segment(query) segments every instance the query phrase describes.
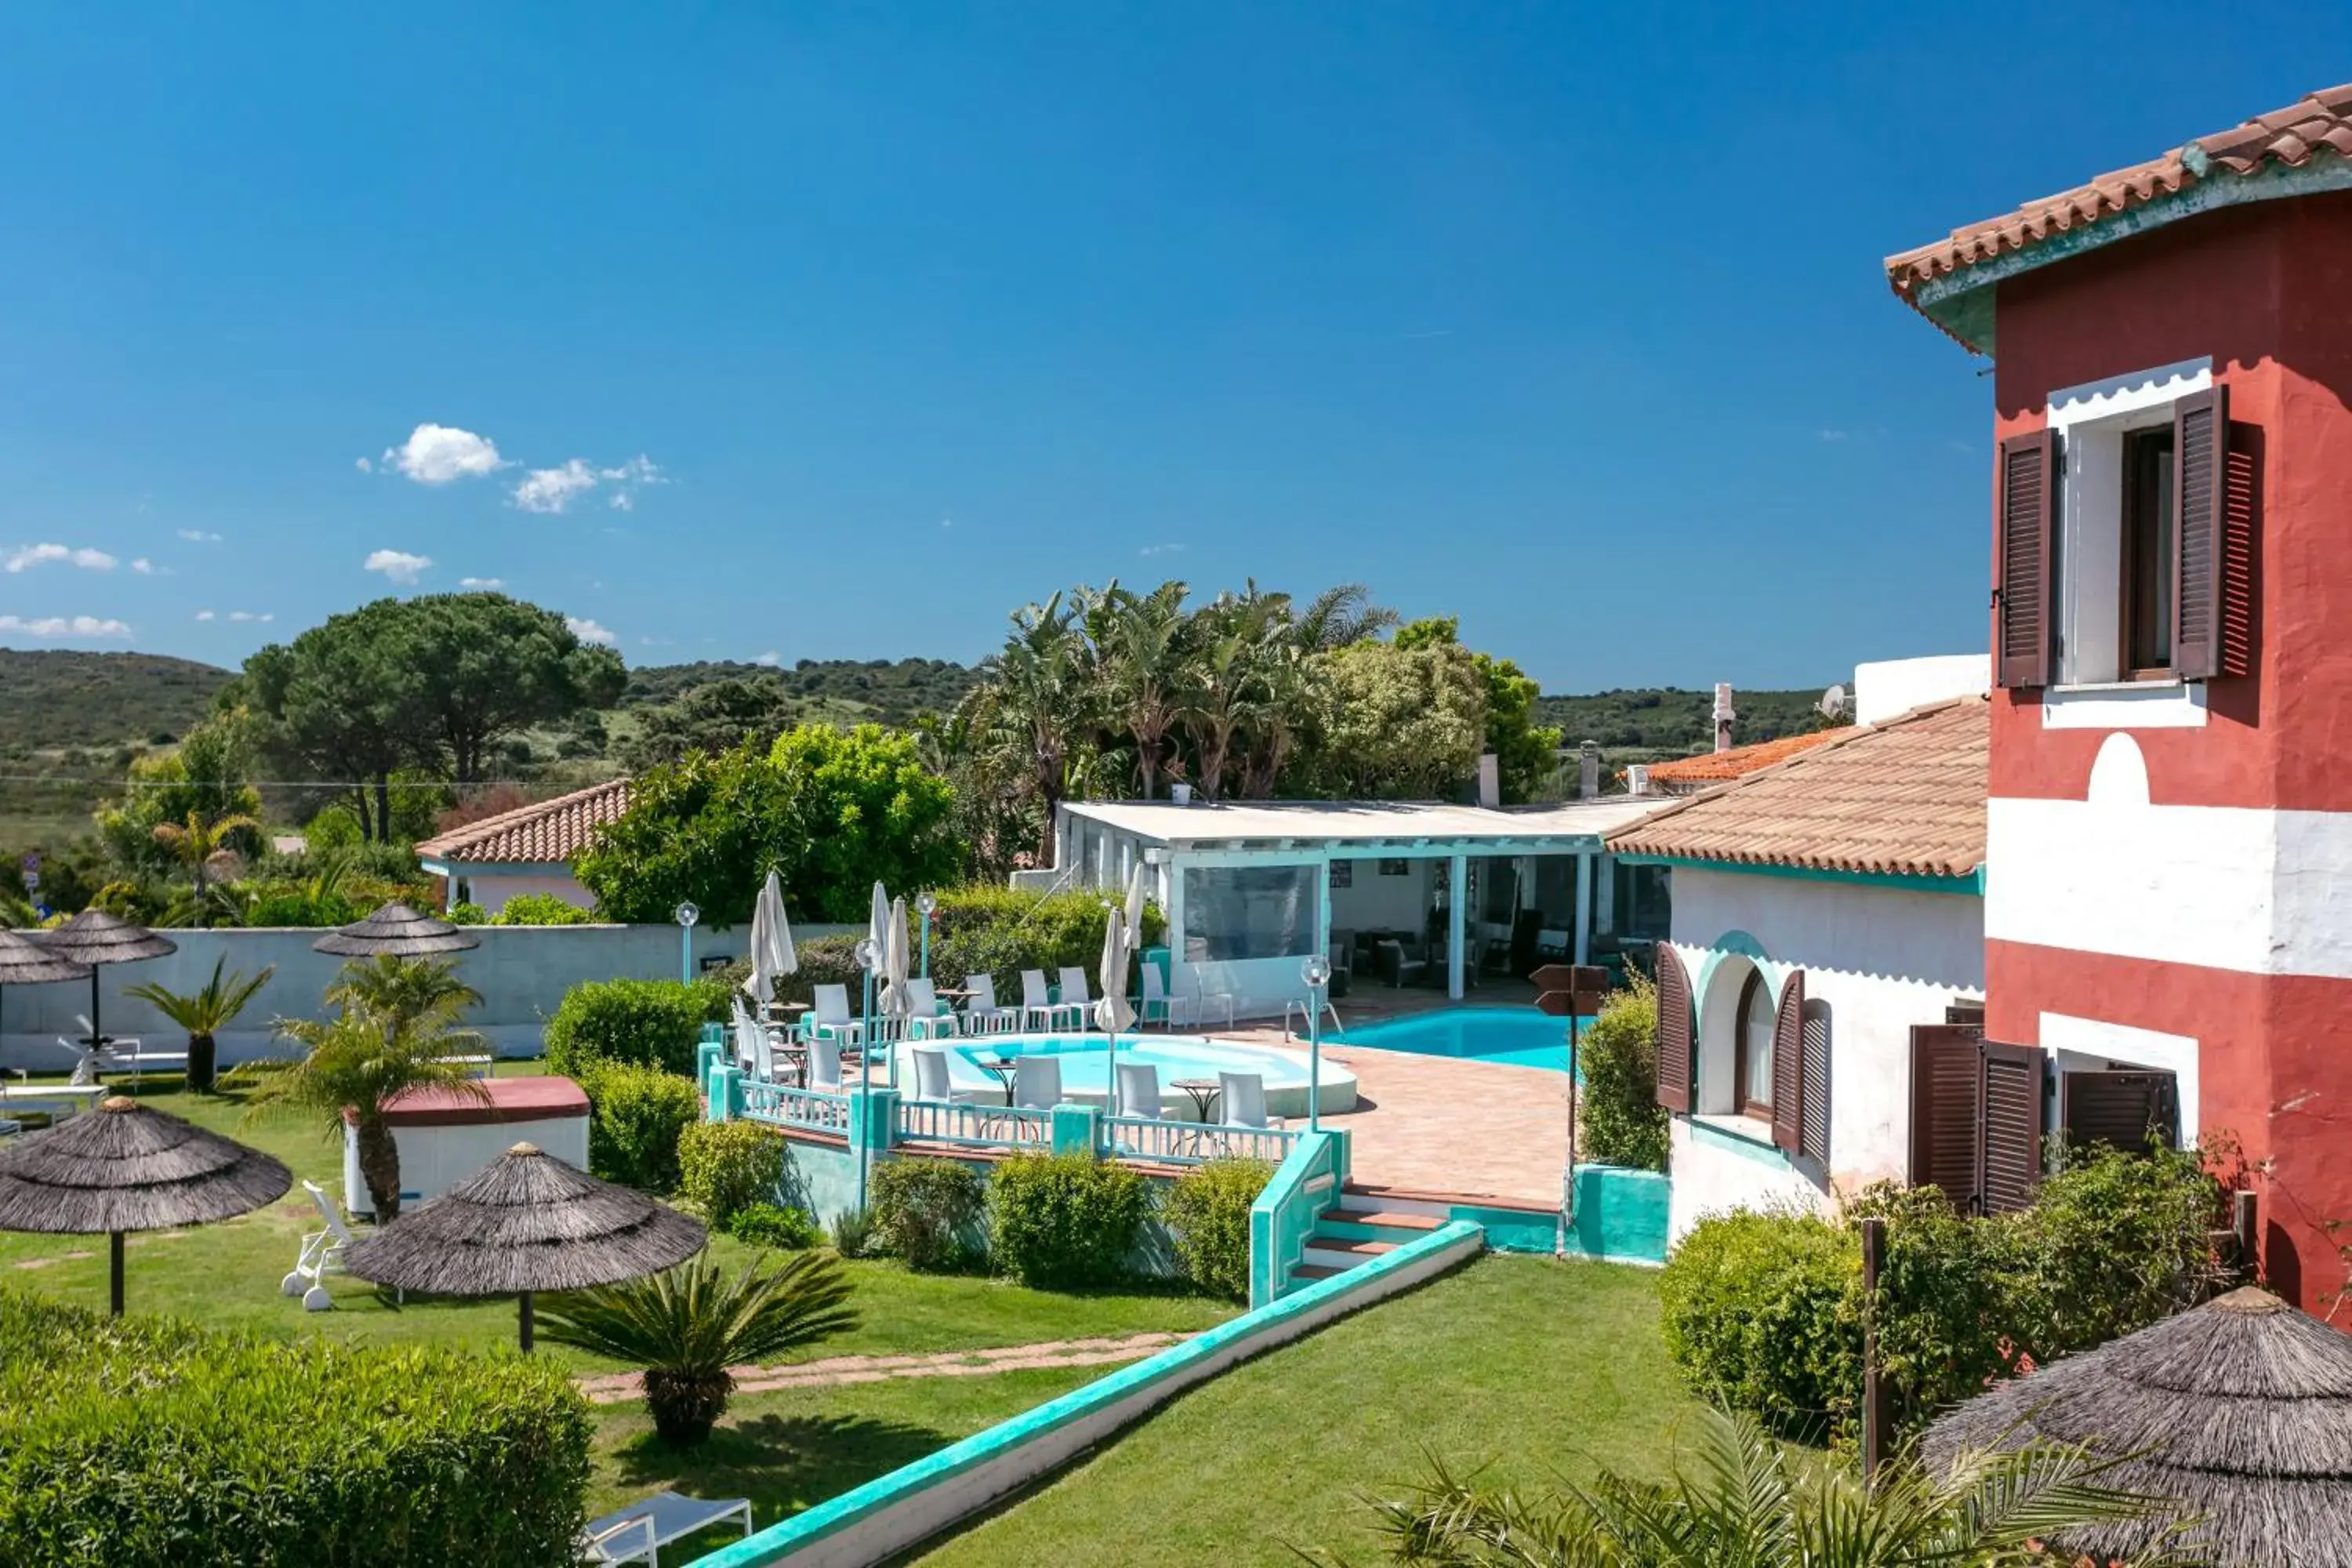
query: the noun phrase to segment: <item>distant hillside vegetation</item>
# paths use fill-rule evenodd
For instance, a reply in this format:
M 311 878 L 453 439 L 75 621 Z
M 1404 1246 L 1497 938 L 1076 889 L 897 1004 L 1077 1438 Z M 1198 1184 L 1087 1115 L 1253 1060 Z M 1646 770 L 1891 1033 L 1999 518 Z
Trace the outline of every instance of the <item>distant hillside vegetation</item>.
M 802 660 L 789 668 L 733 661 L 705 661 L 635 668 L 623 699 L 623 709 L 672 703 L 699 687 L 728 680 L 776 685 L 785 695 L 798 700 L 807 717 L 847 721 L 870 720 L 892 726 L 906 726 L 922 713 L 946 714 L 978 680 L 977 671 L 951 661 L 910 658 L 895 661 Z
M 215 694 L 235 676 L 232 671 L 179 658 L 130 652 L 24 651 L 0 649 L 0 746 L 33 751 L 79 747 L 113 747 L 128 743 L 174 741 L 209 709 Z
M 1596 741 L 1607 753 L 1649 753 L 1657 758 L 1688 755 L 1713 748 L 1713 692 L 1678 689 L 1636 689 L 1576 696 L 1543 696 L 1537 703 L 1538 723 L 1561 728 L 1563 743 L 1572 747 L 1586 740 Z M 1825 722 L 1816 710 L 1823 687 L 1794 690 L 1735 690 L 1733 703 L 1737 716 L 1733 735 L 1735 744 L 1759 742 L 1818 729 Z

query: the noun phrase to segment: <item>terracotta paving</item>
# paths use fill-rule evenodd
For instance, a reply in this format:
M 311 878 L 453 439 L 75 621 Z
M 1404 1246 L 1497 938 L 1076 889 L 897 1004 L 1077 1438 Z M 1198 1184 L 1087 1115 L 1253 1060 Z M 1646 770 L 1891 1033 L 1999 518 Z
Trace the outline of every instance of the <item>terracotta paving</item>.
M 1185 1336 L 1163 1331 L 1126 1335 L 922 1355 L 845 1356 L 770 1367 L 742 1366 L 731 1368 L 738 1394 L 800 1387 L 829 1386 L 906 1378 L 987 1375 L 1018 1370 L 1118 1364 L 1140 1359 L 1181 1342 Z M 576 1378 L 575 1383 L 593 1404 L 621 1403 L 639 1397 L 643 1388 L 637 1373 Z

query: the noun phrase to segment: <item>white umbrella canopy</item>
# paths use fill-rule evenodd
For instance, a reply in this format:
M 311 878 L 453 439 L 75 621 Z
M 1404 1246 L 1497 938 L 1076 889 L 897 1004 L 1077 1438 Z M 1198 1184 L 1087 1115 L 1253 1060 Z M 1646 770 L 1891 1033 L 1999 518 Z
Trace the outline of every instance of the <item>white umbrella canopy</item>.
M 1127 996 L 1127 978 L 1133 947 L 1121 910 L 1114 908 L 1108 911 L 1098 973 L 1102 993 L 1095 1006 L 1097 1023 L 1111 1034 L 1131 1027 L 1136 1016 Z
M 904 1018 L 911 1014 L 912 1003 L 907 988 L 910 964 L 907 902 L 902 896 L 889 905 L 880 955 L 884 983 L 880 1003 L 885 1016 Z
M 1146 899 L 1146 868 L 1139 860 L 1131 869 L 1124 903 L 1125 942 L 1130 955 L 1140 951 L 1143 919 Z
M 797 973 L 797 956 L 789 926 L 778 874 L 772 868 L 756 902 L 751 939 L 752 971 L 742 988 L 762 1005 L 773 1002 L 776 979 Z

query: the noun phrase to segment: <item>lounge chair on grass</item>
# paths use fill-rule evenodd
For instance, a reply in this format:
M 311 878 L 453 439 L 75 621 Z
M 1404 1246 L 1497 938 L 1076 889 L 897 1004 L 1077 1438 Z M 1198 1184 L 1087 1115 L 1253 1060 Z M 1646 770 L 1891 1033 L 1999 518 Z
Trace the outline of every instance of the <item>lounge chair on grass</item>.
M 305 1179 L 301 1184 L 319 1212 L 325 1228 L 308 1233 L 302 1237 L 297 1264 L 281 1281 L 281 1295 L 301 1297 L 306 1311 L 331 1310 L 334 1302 L 322 1284 L 325 1274 L 344 1272 L 344 1252 L 354 1240 L 333 1200 L 317 1183 Z
M 723 1523 L 740 1521 L 742 1534 L 748 1537 L 753 1530 L 750 1500 L 704 1500 L 666 1491 L 588 1522 L 579 1542 L 583 1562 L 595 1564 L 643 1563 L 657 1568 L 659 1549 Z
M 963 1013 L 962 1032 L 971 1035 L 1013 1031 L 1020 1026 L 1020 1015 L 1013 1009 L 997 1004 L 991 974 L 980 973 L 966 976 L 964 985 L 967 995 Z

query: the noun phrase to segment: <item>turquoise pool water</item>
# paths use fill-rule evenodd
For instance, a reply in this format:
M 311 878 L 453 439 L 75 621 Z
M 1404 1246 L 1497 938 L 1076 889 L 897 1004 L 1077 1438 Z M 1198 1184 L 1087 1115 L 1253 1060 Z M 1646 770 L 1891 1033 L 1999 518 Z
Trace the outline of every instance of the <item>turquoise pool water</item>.
M 1527 1007 L 1463 1007 L 1434 1010 L 1348 1028 L 1340 1037 L 1344 1043 L 1427 1055 L 1475 1059 L 1566 1072 L 1570 1068 L 1566 1021 Z

